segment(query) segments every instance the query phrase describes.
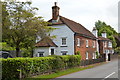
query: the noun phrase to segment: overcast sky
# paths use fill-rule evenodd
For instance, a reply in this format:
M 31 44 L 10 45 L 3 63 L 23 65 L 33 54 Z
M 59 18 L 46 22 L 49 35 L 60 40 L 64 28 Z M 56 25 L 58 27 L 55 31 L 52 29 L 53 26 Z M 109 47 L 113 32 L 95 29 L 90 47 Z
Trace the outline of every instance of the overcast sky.
M 32 6 L 39 8 L 39 12 L 38 10 L 37 15 L 42 16 L 46 21 L 50 19 L 51 19 L 52 15 L 52 8 L 51 8 L 54 4 L 54 2 L 58 2 L 57 3 L 60 8 L 60 15 L 72 20 L 73 20 L 81 24 L 89 30 L 92 31 L 92 29 L 95 25 L 95 22 L 99 20 L 104 21 L 106 24 L 111 25 L 118 33 L 118 3 L 120 0 L 32 0 Z

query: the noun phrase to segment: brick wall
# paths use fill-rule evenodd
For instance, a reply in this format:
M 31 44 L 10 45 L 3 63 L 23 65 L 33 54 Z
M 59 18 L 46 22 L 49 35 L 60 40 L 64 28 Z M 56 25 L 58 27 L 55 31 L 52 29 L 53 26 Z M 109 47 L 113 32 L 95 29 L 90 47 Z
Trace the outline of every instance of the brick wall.
M 99 47 L 100 54 L 104 54 L 105 53 L 104 50 L 112 50 L 112 48 L 108 47 L 108 42 L 110 41 L 106 41 L 100 40 L 98 41 L 99 45 L 100 49 Z M 106 43 L 105 44 L 105 42 L 106 42 Z M 105 45 L 106 45 L 106 46 L 105 47 Z
M 86 52 L 88 52 L 89 58 L 87 59 L 92 59 L 92 56 L 93 54 L 96 50 L 96 41 L 88 38 L 82 37 L 83 36 L 76 35 L 75 38 L 75 53 L 78 51 L 80 51 L 81 57 L 82 55 L 82 60 L 86 60 Z M 77 40 L 78 42 L 77 38 L 81 39 L 80 40 L 80 46 L 77 46 Z M 88 40 L 88 47 L 86 47 L 86 40 Z M 93 47 L 93 40 L 95 43 L 95 47 Z

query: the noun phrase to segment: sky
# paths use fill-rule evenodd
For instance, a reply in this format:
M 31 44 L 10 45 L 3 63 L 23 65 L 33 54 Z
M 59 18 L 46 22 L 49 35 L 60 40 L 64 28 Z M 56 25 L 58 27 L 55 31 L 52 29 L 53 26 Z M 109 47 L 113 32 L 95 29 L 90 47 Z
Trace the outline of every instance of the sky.
M 118 3 L 120 0 L 31 0 L 32 2 L 32 6 L 39 8 L 39 11 L 37 11 L 37 15 L 40 16 L 42 16 L 44 20 L 48 21 L 48 20 L 52 18 L 52 8 L 50 7 L 54 6 L 54 2 L 57 2 L 57 4 L 60 8 L 60 15 L 72 20 L 81 24 L 86 28 L 91 31 L 92 31 L 93 27 L 95 27 L 95 22 L 99 20 L 102 21 L 104 21 L 106 24 L 111 25 L 118 33 Z

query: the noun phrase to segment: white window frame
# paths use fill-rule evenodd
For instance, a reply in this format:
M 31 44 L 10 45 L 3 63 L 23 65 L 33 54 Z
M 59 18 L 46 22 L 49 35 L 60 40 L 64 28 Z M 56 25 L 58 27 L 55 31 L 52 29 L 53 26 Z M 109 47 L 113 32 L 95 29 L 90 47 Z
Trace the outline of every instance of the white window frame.
M 96 59 L 96 53 L 92 53 L 92 59 Z
M 50 47 L 50 56 L 51 54 L 51 49 L 54 49 L 54 56 L 55 54 L 55 47 Z
M 61 44 L 62 46 L 66 46 L 67 45 L 67 37 L 62 37 L 61 40 Z M 64 45 L 63 42 L 63 38 L 66 39 L 65 41 L 66 41 Z
M 107 47 L 107 42 L 105 40 L 104 45 L 104 47 Z
M 108 47 L 111 48 L 112 48 L 112 42 L 109 41 L 108 43 Z
M 46 53 L 44 51 L 40 51 L 37 53 L 37 57 L 44 57 L 44 53 Z M 43 56 L 39 56 L 39 54 L 40 54 L 43 53 Z M 39 53 L 40 52 L 42 53 Z
M 90 59 L 89 58 L 89 55 L 87 51 L 86 53 L 86 60 Z
M 80 38 L 77 38 L 77 46 L 80 46 Z
M 68 50 L 61 50 L 60 54 L 61 53 L 62 56 L 64 54 L 61 52 L 66 52 L 66 55 L 68 55 Z
M 86 41 L 86 46 L 87 48 L 89 43 L 87 39 Z
M 93 48 L 95 48 L 95 41 L 93 41 Z

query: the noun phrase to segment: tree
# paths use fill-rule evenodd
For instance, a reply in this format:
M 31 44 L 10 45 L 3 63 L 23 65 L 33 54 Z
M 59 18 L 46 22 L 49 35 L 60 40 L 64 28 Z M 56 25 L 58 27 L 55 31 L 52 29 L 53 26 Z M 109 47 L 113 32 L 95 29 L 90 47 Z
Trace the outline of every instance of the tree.
M 10 1 L 6 2 L 6 5 L 5 10 L 4 9 L 2 10 L 5 11 L 8 13 L 7 15 L 3 15 L 3 18 L 4 18 L 8 20 L 9 24 L 6 24 L 6 22 L 7 21 L 3 19 L 3 22 L 2 23 L 7 25 L 4 25 L 3 26 L 3 32 L 2 37 L 3 35 L 3 41 L 10 45 L 10 46 L 15 47 L 16 51 L 16 55 L 18 58 L 20 50 L 23 48 L 30 49 L 32 51 L 34 47 L 35 41 L 37 36 L 40 36 L 42 38 L 46 36 L 48 36 L 50 31 L 54 30 L 53 28 L 49 27 L 48 26 L 49 23 L 43 20 L 42 17 L 35 17 L 35 11 L 39 9 L 38 8 L 32 7 L 31 6 L 31 2 L 17 2 L 15 1 L 9 2 Z M 4 4 L 3 5 L 4 7 Z
M 101 34 L 104 30 L 107 34 L 107 39 L 108 37 L 111 41 L 112 40 L 113 47 L 115 48 L 117 44 L 115 40 L 114 35 L 115 35 L 119 34 L 113 29 L 115 28 L 113 28 L 109 25 L 106 24 L 106 23 L 99 20 L 96 22 L 95 21 L 95 25 L 98 31 L 98 36 L 101 36 Z

